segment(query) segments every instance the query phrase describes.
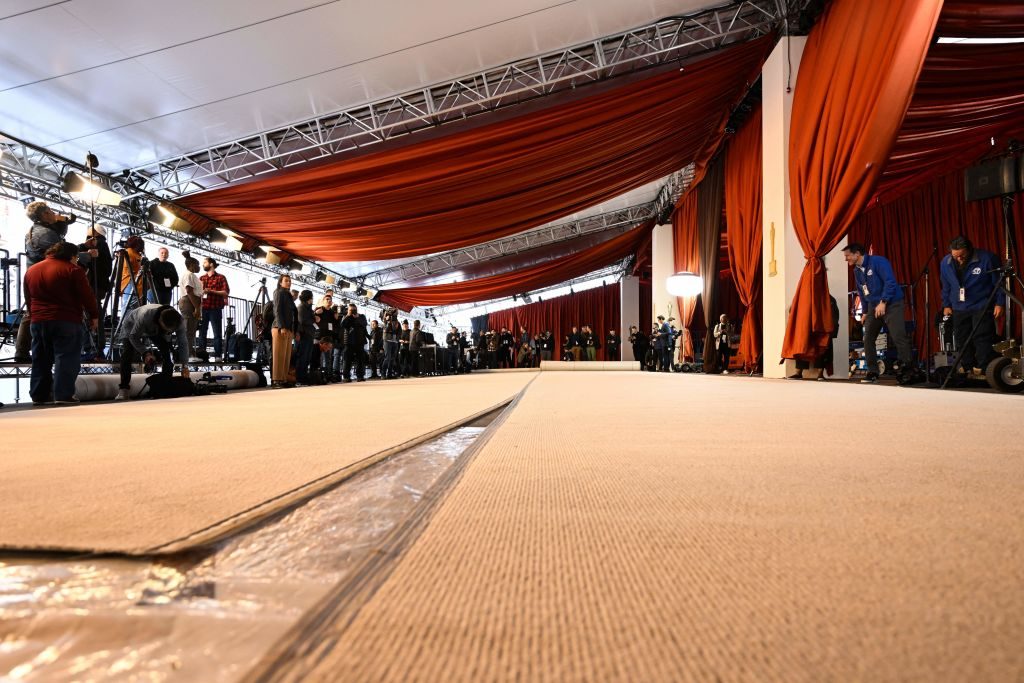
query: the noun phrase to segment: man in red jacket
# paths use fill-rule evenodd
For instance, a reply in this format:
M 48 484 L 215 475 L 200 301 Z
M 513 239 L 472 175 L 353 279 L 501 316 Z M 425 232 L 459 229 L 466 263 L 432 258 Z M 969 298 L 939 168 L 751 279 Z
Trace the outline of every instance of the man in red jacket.
M 88 313 L 93 331 L 97 328 L 99 313 L 95 297 L 91 290 L 84 270 L 77 265 L 78 246 L 62 241 L 47 249 L 45 259 L 29 268 L 24 278 L 25 294 L 31 316 L 32 358 L 30 393 L 34 405 L 46 405 L 52 402 L 62 405 L 74 405 L 79 402 L 75 395 L 75 383 L 80 370 L 82 323 L 83 312 Z

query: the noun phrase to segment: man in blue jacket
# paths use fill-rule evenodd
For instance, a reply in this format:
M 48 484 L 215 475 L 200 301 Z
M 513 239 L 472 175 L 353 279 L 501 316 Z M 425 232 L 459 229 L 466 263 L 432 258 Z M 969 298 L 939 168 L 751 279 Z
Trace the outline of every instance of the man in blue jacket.
M 975 249 L 969 239 L 959 235 L 949 243 L 950 254 L 943 258 L 940 265 L 943 313 L 952 316 L 955 336 L 958 346 L 962 346 L 976 324 L 978 328 L 969 347 L 964 348 L 961 366 L 967 372 L 976 367 L 984 370 L 996 354 L 993 350 L 997 337 L 995 321 L 1002 315 L 1005 297 L 1002 291 L 997 292 L 993 302 L 989 305 L 989 298 L 999 285 L 999 260 L 991 251 Z
M 912 354 L 910 342 L 906 332 L 904 309 L 904 294 L 895 277 L 891 264 L 886 258 L 876 255 L 867 255 L 863 244 L 851 243 L 843 249 L 847 263 L 853 267 L 856 285 L 864 310 L 864 346 L 868 371 L 861 383 L 874 383 L 878 382 L 876 340 L 883 323 L 887 326 L 889 343 L 895 345 L 898 353 L 901 381 L 912 376 Z

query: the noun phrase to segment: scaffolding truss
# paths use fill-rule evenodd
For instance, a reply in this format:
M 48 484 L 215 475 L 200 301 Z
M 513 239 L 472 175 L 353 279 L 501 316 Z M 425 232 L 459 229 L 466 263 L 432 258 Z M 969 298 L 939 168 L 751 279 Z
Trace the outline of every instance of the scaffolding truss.
M 783 26 L 794 5 L 804 0 L 744 0 L 683 16 L 673 17 L 561 50 L 527 58 L 417 90 L 255 134 L 126 171 L 129 183 L 170 199 L 380 143 L 596 82 L 665 64 L 687 60 L 704 53 L 763 36 Z

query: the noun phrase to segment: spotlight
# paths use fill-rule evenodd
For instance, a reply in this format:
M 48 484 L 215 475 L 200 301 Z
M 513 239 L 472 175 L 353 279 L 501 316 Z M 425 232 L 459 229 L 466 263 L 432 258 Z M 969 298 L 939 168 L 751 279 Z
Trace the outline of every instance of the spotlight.
M 148 221 L 153 224 L 171 230 L 187 234 L 191 233 L 192 229 L 192 225 L 188 222 L 176 216 L 160 204 L 153 204 L 148 211 Z
M 679 297 L 691 297 L 696 296 L 702 293 L 703 285 L 702 277 L 691 272 L 683 271 L 670 276 L 666 281 L 666 287 L 670 294 Z
M 227 231 L 220 229 L 213 229 L 206 234 L 211 244 L 223 244 L 225 249 L 233 251 L 237 251 L 241 249 L 243 245 L 242 240 Z
M 520 295 L 520 297 L 525 304 L 529 304 L 532 303 L 532 299 L 530 295 L 527 293 L 523 293 L 525 294 Z
M 368 293 L 366 289 L 360 286 L 356 288 L 355 293 L 358 296 L 362 297 L 367 296 Z
M 75 172 L 71 171 L 64 176 L 62 185 L 63 191 L 75 197 L 88 202 L 112 206 L 118 206 L 122 200 L 121 195 L 105 188 L 95 182 L 91 181 Z
M 328 274 L 321 270 L 318 270 L 316 273 L 315 278 L 317 282 L 324 282 L 329 285 L 334 285 L 337 279 L 332 275 Z
M 269 249 L 266 250 L 265 262 L 269 265 L 280 265 L 282 261 L 282 252 L 277 251 Z
M 306 270 L 306 266 L 303 262 L 293 258 L 290 258 L 288 262 L 287 266 L 290 271 L 300 272 L 304 272 Z

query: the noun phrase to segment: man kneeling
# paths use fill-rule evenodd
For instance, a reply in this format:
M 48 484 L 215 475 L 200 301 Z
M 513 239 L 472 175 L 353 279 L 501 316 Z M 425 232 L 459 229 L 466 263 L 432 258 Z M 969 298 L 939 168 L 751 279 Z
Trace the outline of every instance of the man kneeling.
M 178 360 L 182 364 L 181 377 L 190 378 L 190 372 L 187 364 L 189 348 L 187 338 L 185 321 L 179 312 L 170 306 L 158 304 L 147 304 L 133 309 L 127 313 L 123 319 L 117 339 L 122 345 L 120 364 L 120 380 L 118 400 L 128 399 L 133 363 L 142 357 L 147 348 L 147 338 L 156 346 L 160 353 L 162 362 L 162 374 L 168 378 L 173 374 L 174 361 L 171 354 L 170 335 L 174 334 Z

